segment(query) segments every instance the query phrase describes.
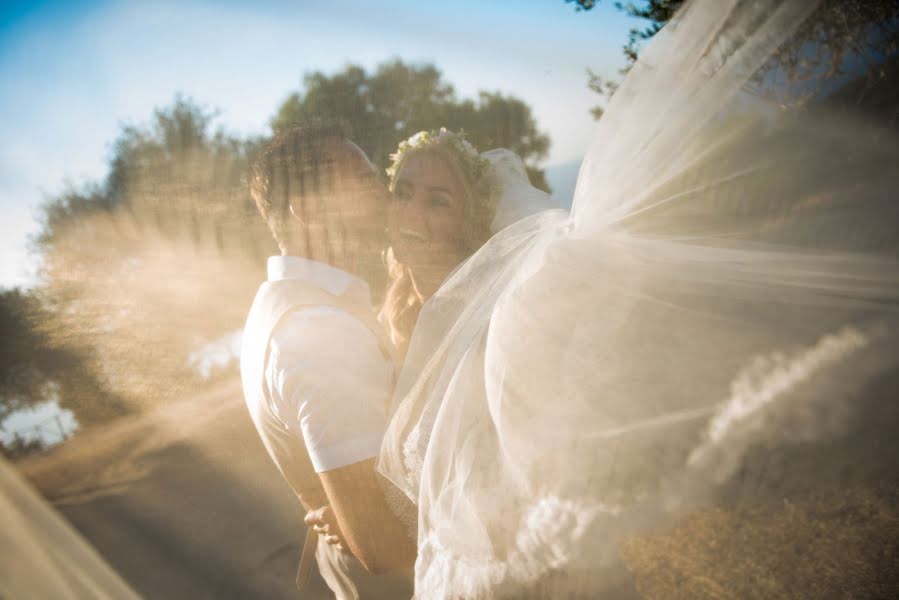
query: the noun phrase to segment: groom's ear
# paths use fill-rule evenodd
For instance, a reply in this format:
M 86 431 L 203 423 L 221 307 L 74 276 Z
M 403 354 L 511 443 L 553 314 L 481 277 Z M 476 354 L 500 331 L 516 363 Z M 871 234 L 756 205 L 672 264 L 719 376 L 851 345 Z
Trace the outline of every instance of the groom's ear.
M 378 170 L 375 164 L 371 160 L 365 152 L 356 144 L 347 138 L 345 141 L 363 158 L 370 168 L 372 172 L 376 175 L 378 174 Z
M 300 211 L 295 208 L 293 200 L 289 204 L 289 211 L 292 217 L 298 221 L 300 225 L 305 227 L 306 223 Z

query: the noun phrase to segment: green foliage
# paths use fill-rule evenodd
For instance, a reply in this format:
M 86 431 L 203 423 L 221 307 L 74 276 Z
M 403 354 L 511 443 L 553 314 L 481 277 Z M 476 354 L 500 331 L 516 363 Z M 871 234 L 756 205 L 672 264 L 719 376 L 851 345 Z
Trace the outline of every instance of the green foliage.
M 684 0 L 645 0 L 641 7 L 632 3 L 624 4 L 620 2 L 615 3 L 616 8 L 625 11 L 629 16 L 648 21 L 647 25 L 642 28 L 632 28 L 628 34 L 628 40 L 623 49 L 627 62 L 621 73 L 626 73 L 637 60 L 642 42 L 652 38 L 662 27 L 666 23 L 671 20 L 679 8 L 684 4 Z
M 199 243 L 205 237 L 222 244 L 226 238 L 223 228 L 256 211 L 247 191 L 247 171 L 262 141 L 240 139 L 212 129 L 214 114 L 184 98 L 177 97 L 171 106 L 155 110 L 150 124 L 143 126 L 126 125 L 113 143 L 109 174 L 103 183 L 95 183 L 79 189 L 69 189 L 44 203 L 43 210 L 43 226 L 37 238 L 38 249 L 45 254 L 52 250 L 53 244 L 87 217 L 126 211 L 144 218 L 143 226 L 152 223 L 160 234 L 172 236 L 187 235 Z
M 458 98 L 452 85 L 444 81 L 439 70 L 433 65 L 411 65 L 396 60 L 379 65 L 372 74 L 357 65 L 348 65 L 343 70 L 331 75 L 316 71 L 305 75 L 303 90 L 288 97 L 279 108 L 271 123 L 274 132 L 313 116 L 341 120 L 347 124 L 352 137 L 382 171 L 390 164 L 389 155 L 396 150 L 398 143 L 419 131 L 445 127 L 453 131 L 464 131 L 468 140 L 481 151 L 502 146 L 514 151 L 525 161 L 534 184 L 547 190 L 543 172 L 535 164 L 546 157 L 550 143 L 549 137 L 540 131 L 528 105 L 519 99 L 499 93 L 480 92 L 476 100 Z
M 588 88 L 592 91 L 602 96 L 611 97 L 617 89 L 618 82 L 605 78 L 597 74 L 588 68 L 587 70 L 588 80 Z M 603 106 L 597 105 L 589 110 L 595 121 L 598 120 L 604 112 Z
M 31 406 L 39 402 L 45 394 L 44 385 L 50 375 L 70 361 L 70 357 L 61 354 L 49 346 L 48 341 L 37 329 L 34 322 L 36 303 L 31 296 L 16 290 L 0 292 L 0 334 L 4 341 L 0 349 L 0 411 L 0 421 L 12 411 Z
M 661 29 L 664 24 L 671 20 L 679 8 L 684 4 L 685 0 L 644 0 L 638 5 L 631 2 L 625 3 L 618 1 L 613 4 L 616 8 L 631 17 L 648 21 L 649 22 L 644 28 L 632 28 L 628 34 L 628 41 L 623 47 L 623 52 L 627 61 L 626 66 L 622 69 L 622 74 L 629 70 L 638 57 L 641 42 L 650 39 Z M 564 0 L 568 3 L 575 2 L 577 11 L 589 11 L 597 5 L 598 0 Z M 594 117 L 598 119 L 602 112 L 600 108 L 599 115 L 594 113 Z M 596 76 L 591 72 L 589 76 L 591 79 Z M 597 93 L 607 94 L 606 90 Z M 591 90 L 595 88 L 588 84 Z
M 892 120 L 896 125 L 895 73 L 899 51 L 899 4 L 893 0 L 824 0 L 811 15 L 801 24 L 792 38 L 775 52 L 766 64 L 749 80 L 749 90 L 786 108 L 801 108 L 813 103 L 832 102 L 835 88 L 840 88 L 840 101 L 845 107 L 865 105 L 864 110 L 870 110 L 873 97 L 882 97 L 881 104 L 892 106 Z
M 262 279 L 261 264 L 274 250 L 273 240 L 249 196 L 247 175 L 260 140 L 243 140 L 213 129 L 214 114 L 187 100 L 177 97 L 171 106 L 156 110 L 149 125 L 125 127 L 113 145 L 109 174 L 104 182 L 66 191 L 45 203 L 43 228 L 36 240 L 42 259 L 40 292 L 46 308 L 40 320 L 52 344 L 89 349 L 97 357 L 88 365 L 98 379 L 106 382 L 132 406 L 147 404 L 196 387 L 196 377 L 186 359 L 200 345 L 240 326 L 256 285 Z M 75 415 L 81 420 L 83 411 L 74 405 Z
M 62 407 L 76 410 L 81 422 L 89 422 L 120 413 L 123 408 L 119 401 L 97 377 L 92 367 L 93 357 L 89 348 L 77 345 L 62 344 L 46 331 L 47 311 L 36 294 L 13 289 L 0 292 L 0 336 L 3 340 L 0 350 L 0 421 L 14 411 L 31 407 L 51 399 L 58 399 Z
M 41 451 L 45 448 L 45 444 L 40 439 L 24 439 L 20 437 L 14 437 L 11 441 L 5 442 L 0 446 L 0 454 L 8 459 L 12 459 Z
M 620 74 L 625 75 L 637 60 L 642 43 L 655 35 L 674 15 L 679 8 L 684 4 L 684 0 L 644 0 L 639 6 L 633 3 L 614 2 L 615 7 L 631 17 L 648 21 L 647 25 L 642 28 L 633 28 L 629 30 L 627 42 L 623 46 L 622 50 L 626 60 L 625 66 L 621 69 Z M 602 77 L 587 68 L 588 88 L 606 100 L 610 99 L 617 89 L 619 83 Z M 576 11 L 589 11 L 595 7 L 599 0 L 564 0 L 568 3 L 576 2 Z M 599 120 L 603 114 L 605 110 L 601 104 L 597 104 L 588 110 L 595 120 Z
M 750 90 L 783 106 L 802 106 L 812 99 L 819 99 L 827 95 L 833 81 L 849 76 L 858 78 L 858 72 L 863 70 L 862 81 L 853 82 L 854 98 L 861 102 L 874 87 L 881 89 L 890 64 L 878 66 L 869 63 L 873 60 L 888 63 L 899 53 L 899 4 L 893 0 L 824 0 L 792 36 L 750 80 Z M 639 4 L 616 2 L 615 7 L 630 16 L 647 22 L 646 27 L 630 29 L 623 51 L 626 61 L 620 75 L 625 75 L 637 60 L 642 44 L 661 30 L 684 4 L 684 0 L 643 0 Z M 616 92 L 617 84 L 601 77 L 587 69 L 588 88 L 607 100 Z M 569 2 L 576 1 L 578 10 L 588 11 L 596 6 L 596 0 L 565 0 Z M 589 110 L 597 121 L 605 110 L 597 104 Z M 860 70 L 858 62 L 868 63 Z M 826 89 L 818 89 L 822 83 Z
M 576 11 L 587 10 L 591 10 L 597 4 L 597 0 L 565 0 L 567 4 L 574 2 L 576 5 Z
M 274 244 L 248 193 L 247 172 L 261 141 L 241 139 L 214 128 L 214 113 L 178 96 L 171 105 L 156 110 L 148 124 L 124 126 L 112 146 L 108 174 L 104 181 L 66 190 L 44 202 L 41 229 L 34 244 L 41 257 L 40 283 L 35 293 L 13 291 L 0 294 L 0 329 L 4 341 L 0 355 L 0 416 L 54 397 L 83 424 L 147 406 L 197 386 L 197 379 L 186 359 L 198 346 L 240 326 L 258 281 L 264 257 L 272 253 Z
M 278 251 L 248 192 L 248 172 L 264 139 L 241 139 L 215 128 L 215 113 L 179 96 L 170 106 L 156 110 L 148 124 L 125 126 L 112 146 L 108 176 L 101 182 L 66 191 L 46 201 L 36 247 L 41 254 L 40 323 L 44 340 L 22 337 L 21 355 L 30 357 L 42 344 L 84 353 L 79 378 L 107 384 L 129 408 L 143 408 L 197 389 L 198 379 L 187 359 L 198 347 L 240 327 L 263 274 L 264 258 Z M 466 133 L 479 148 L 508 147 L 530 162 L 529 171 L 537 184 L 545 185 L 542 172 L 533 165 L 548 153 L 549 137 L 539 132 L 529 107 L 523 101 L 496 93 L 481 93 L 476 100 L 460 99 L 434 66 L 411 66 L 395 61 L 380 65 L 373 74 L 353 65 L 331 76 L 316 71 L 306 76 L 304 90 L 288 97 L 271 120 L 274 132 L 313 115 L 341 119 L 349 123 L 353 139 L 383 168 L 401 140 L 418 131 L 443 125 Z M 47 361 L 21 368 L 25 383 L 60 379 L 75 363 L 50 374 Z M 91 401 L 63 386 L 60 393 L 80 421 L 93 412 Z M 38 398 L 40 390 L 21 386 L 6 398 Z M 2 374 L 20 368 L 0 365 Z

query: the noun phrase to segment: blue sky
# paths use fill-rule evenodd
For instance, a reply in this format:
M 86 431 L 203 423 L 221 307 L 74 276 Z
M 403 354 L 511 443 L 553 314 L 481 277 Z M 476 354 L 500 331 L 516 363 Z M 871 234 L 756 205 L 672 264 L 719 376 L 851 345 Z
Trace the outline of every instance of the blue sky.
M 34 214 L 44 195 L 57 193 L 66 185 L 100 180 L 105 175 L 109 146 L 123 123 L 146 123 L 155 107 L 170 103 L 178 92 L 219 111 L 219 123 L 232 133 L 267 133 L 269 119 L 285 96 L 300 88 L 303 73 L 312 70 L 335 71 L 350 61 L 370 68 L 390 58 L 435 63 L 461 96 L 472 96 L 480 89 L 517 95 L 531 105 L 540 127 L 553 138 L 547 167 L 581 158 L 589 141 L 593 123 L 587 111 L 595 98 L 586 88 L 585 68 L 613 76 L 623 61 L 620 49 L 634 21 L 615 11 L 609 0 L 590 13 L 579 13 L 562 0 L 403 2 L 392 0 L 372 2 L 342 0 L 277 2 L 163 1 L 5 2 L 0 10 L 0 209 L 4 229 L 0 241 L 0 287 L 27 284 L 34 264 L 25 254 L 26 237 L 36 229 Z

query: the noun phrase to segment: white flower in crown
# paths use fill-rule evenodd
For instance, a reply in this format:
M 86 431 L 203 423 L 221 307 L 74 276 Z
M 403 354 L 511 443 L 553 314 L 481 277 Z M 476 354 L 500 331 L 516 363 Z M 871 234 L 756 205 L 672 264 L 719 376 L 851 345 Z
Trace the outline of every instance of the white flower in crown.
M 483 214 L 490 215 L 487 220 L 492 219 L 500 190 L 494 177 L 488 175 L 491 169 L 490 162 L 481 156 L 472 144 L 464 138 L 464 132 L 454 133 L 441 126 L 440 130 L 422 131 L 399 143 L 396 153 L 390 155 L 391 165 L 385 170 L 391 181 L 391 186 L 406 153 L 424 149 L 430 146 L 441 145 L 455 155 L 460 165 L 465 172 L 474 190 L 473 201 Z
M 448 130 L 443 126 L 437 131 L 420 131 L 398 145 L 397 152 L 390 155 L 391 165 L 385 170 L 388 176 L 393 179 L 405 153 L 411 150 L 418 150 L 435 144 L 445 144 L 457 153 L 462 165 L 466 170 L 472 182 L 478 182 L 482 177 L 489 166 L 489 162 L 482 158 L 472 144 L 465 140 L 463 133 L 454 133 Z
M 412 136 L 408 140 L 408 145 L 414 148 L 427 143 L 429 136 L 430 138 L 429 132 L 425 131 L 421 131 Z M 446 132 L 445 128 L 441 128 L 440 135 Z

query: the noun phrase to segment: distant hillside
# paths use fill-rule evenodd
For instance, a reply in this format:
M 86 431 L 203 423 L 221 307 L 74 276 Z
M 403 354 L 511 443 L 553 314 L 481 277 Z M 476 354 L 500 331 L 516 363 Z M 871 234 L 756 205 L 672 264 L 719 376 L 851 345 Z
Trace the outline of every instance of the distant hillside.
M 546 178 L 552 190 L 552 197 L 561 207 L 570 208 L 575 188 L 578 173 L 582 161 L 579 159 L 573 161 L 547 167 L 545 171 Z

